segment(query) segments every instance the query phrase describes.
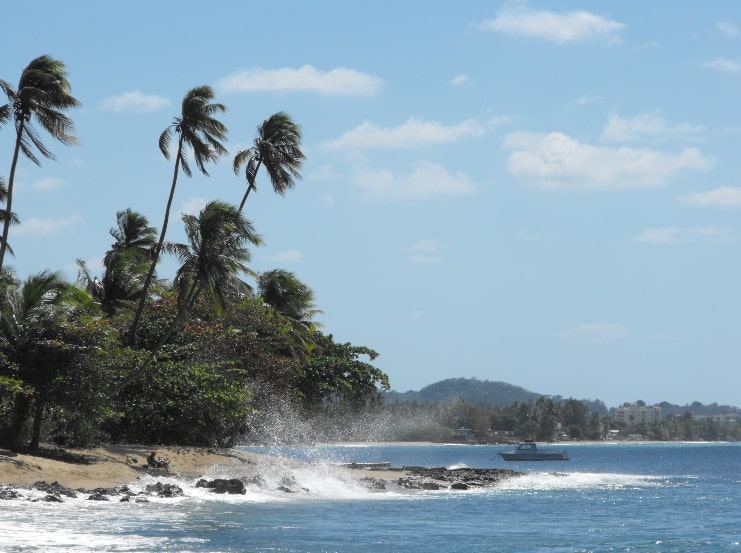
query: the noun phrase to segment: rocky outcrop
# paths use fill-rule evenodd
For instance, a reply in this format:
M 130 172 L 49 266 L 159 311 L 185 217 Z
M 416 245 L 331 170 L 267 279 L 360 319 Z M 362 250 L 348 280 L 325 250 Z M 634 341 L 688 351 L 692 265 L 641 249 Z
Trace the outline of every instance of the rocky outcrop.
M 243 495 L 246 494 L 246 488 L 244 482 L 239 479 L 217 479 L 209 481 L 200 478 L 196 484 L 196 488 L 206 488 L 217 494 L 239 494 Z
M 402 467 L 407 475 L 396 480 L 396 484 L 406 489 L 435 490 L 445 489 L 460 490 L 468 490 L 474 488 L 490 487 L 500 482 L 504 479 L 520 476 L 519 472 L 503 469 L 480 469 L 470 468 L 450 469 L 442 467 L 438 468 L 412 467 Z

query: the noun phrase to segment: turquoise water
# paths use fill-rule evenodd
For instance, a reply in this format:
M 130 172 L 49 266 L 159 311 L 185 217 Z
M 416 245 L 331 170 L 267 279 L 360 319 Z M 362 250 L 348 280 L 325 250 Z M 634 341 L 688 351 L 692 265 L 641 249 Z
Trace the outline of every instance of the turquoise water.
M 287 465 L 268 476 L 268 489 L 249 489 L 246 496 L 214 496 L 184 480 L 185 498 L 155 500 L 144 504 L 72 500 L 60 505 L 17 500 L 0 502 L 0 552 L 54 551 L 77 552 L 348 552 L 472 552 L 710 552 L 741 551 L 741 444 L 635 444 L 567 445 L 570 461 L 538 463 L 505 463 L 496 454 L 502 446 L 328 446 L 313 448 L 249 449 L 255 451 L 311 461 L 309 468 L 297 469 Z M 484 491 L 403 491 L 370 492 L 342 478 L 332 464 L 354 461 L 388 461 L 395 465 L 502 468 L 524 471 L 525 475 Z M 274 493 L 272 484 L 287 478 L 294 480 L 304 491 L 296 494 Z

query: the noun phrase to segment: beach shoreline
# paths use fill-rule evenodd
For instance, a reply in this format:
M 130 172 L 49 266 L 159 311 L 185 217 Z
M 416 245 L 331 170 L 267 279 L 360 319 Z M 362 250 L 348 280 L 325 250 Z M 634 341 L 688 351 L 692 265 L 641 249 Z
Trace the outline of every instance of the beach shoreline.
M 222 467 L 227 471 L 229 467 L 246 463 L 255 463 L 262 455 L 231 449 L 207 448 L 183 446 L 156 446 L 121 444 L 111 444 L 89 449 L 74 448 L 59 450 L 65 454 L 57 456 L 22 454 L 0 454 L 0 485 L 27 487 L 40 481 L 55 482 L 73 489 L 91 489 L 124 485 L 135 481 L 144 474 L 151 473 L 189 478 L 198 478 L 211 469 Z M 151 451 L 157 451 L 157 457 L 167 458 L 171 464 L 168 472 L 146 469 L 146 459 Z
M 288 466 L 307 467 L 310 463 L 234 448 L 211 448 L 184 446 L 155 446 L 124 444 L 110 444 L 88 449 L 61 449 L 47 450 L 43 455 L 15 454 L 0 449 L 0 487 L 30 488 L 40 482 L 53 483 L 75 490 L 94 490 L 100 488 L 114 488 L 134 483 L 143 476 L 189 480 L 208 479 L 214 475 L 227 479 L 247 474 L 255 476 L 270 474 Z M 366 482 L 383 482 L 387 485 L 402 485 L 409 487 L 439 486 L 444 489 L 462 478 L 477 481 L 481 479 L 481 475 L 454 473 L 444 474 L 438 469 L 424 469 L 420 467 L 379 467 L 372 463 L 348 463 L 336 465 L 334 469 L 342 478 Z M 157 457 L 166 457 L 170 463 L 169 471 L 146 468 L 146 459 L 151 451 L 156 451 Z M 486 469 L 495 479 L 512 472 L 502 469 Z

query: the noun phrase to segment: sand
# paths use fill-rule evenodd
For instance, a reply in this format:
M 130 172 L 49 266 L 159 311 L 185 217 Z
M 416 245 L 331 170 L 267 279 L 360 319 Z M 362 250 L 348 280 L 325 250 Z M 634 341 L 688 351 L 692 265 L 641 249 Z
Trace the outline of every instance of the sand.
M 94 489 L 100 487 L 113 487 L 133 482 L 143 474 L 146 458 L 150 451 L 157 450 L 157 456 L 167 457 L 171 464 L 170 472 L 187 477 L 198 477 L 214 466 L 227 466 L 249 462 L 253 462 L 258 455 L 231 449 L 210 449 L 190 447 L 155 447 L 136 445 L 120 445 L 116 444 L 92 449 L 73 449 L 65 450 L 71 453 L 85 456 L 91 460 L 91 464 L 83 464 L 51 459 L 43 457 L 21 454 L 14 456 L 0 454 L 0 485 L 29 486 L 39 481 L 56 482 L 73 489 Z M 138 463 L 127 463 L 127 457 L 138 459 Z

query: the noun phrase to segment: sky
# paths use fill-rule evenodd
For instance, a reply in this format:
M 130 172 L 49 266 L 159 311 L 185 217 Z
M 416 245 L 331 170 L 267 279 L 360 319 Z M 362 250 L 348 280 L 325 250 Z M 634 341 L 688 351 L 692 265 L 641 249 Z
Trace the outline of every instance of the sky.
M 13 209 L 21 220 L 8 237 L 16 255 L 7 261 L 21 279 L 43 270 L 61 271 L 74 281 L 80 258 L 98 275 L 117 212 L 131 207 L 160 229 L 174 166 L 158 150 L 158 136 L 179 114 L 181 98 L 195 86 L 210 85 L 227 112 L 218 117 L 229 128 L 228 156 L 206 167 L 210 175 L 179 176 L 167 240 L 183 241 L 181 213 L 196 213 L 210 200 L 239 203 L 247 181 L 232 171 L 233 154 L 252 145 L 259 123 L 282 110 L 302 127 L 305 161 L 294 189 L 279 197 L 263 172 L 243 211 L 266 243 L 250 251 L 253 270 L 288 269 L 315 291 L 318 323 L 337 341 L 366 346 L 380 353 L 374 364 L 388 375 L 392 389 L 404 393 L 451 377 L 501 381 L 542 394 L 603 401 L 610 407 L 637 400 L 686 404 L 696 401 L 741 406 L 741 41 L 741 2 L 544 1 L 388 2 L 307 1 L 117 2 L 41 2 L 4 5 L 3 20 L 20 22 L 0 32 L 0 78 L 15 86 L 26 64 L 43 53 L 65 62 L 73 93 L 82 106 L 70 111 L 79 145 L 69 148 L 40 133 L 56 160 L 19 161 Z M 9 178 L 14 136 L 12 124 L 0 128 L 0 177 Z M 172 278 L 177 263 L 168 257 L 157 270 L 162 277 Z

